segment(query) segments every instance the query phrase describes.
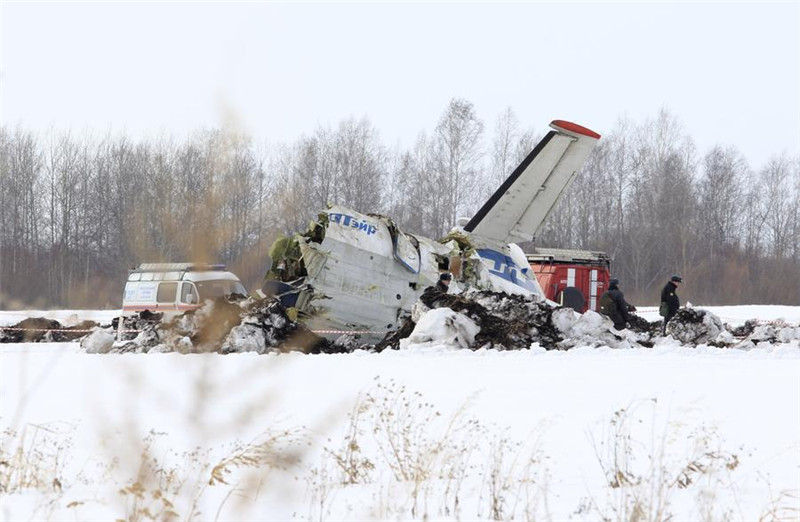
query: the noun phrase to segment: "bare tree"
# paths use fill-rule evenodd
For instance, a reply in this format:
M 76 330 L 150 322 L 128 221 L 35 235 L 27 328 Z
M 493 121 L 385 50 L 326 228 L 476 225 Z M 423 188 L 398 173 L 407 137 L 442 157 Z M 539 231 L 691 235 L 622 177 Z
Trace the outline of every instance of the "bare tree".
M 392 216 L 400 226 L 410 232 L 431 237 L 442 236 L 442 223 L 447 219 L 445 207 L 446 202 L 441 189 L 437 185 L 438 180 L 434 174 L 434 147 L 423 132 L 418 137 L 412 150 L 401 155 L 392 176 L 392 184 L 396 195 L 391 211 Z
M 357 121 L 352 118 L 341 122 L 335 136 L 333 145 L 335 169 L 337 173 L 337 203 L 353 208 L 361 212 L 377 212 L 381 209 L 384 181 L 386 174 L 386 153 L 379 140 L 378 133 L 366 117 Z
M 478 119 L 472 103 L 462 99 L 452 99 L 435 129 L 434 142 L 436 176 L 445 205 L 445 218 L 449 221 L 437 224 L 436 231 L 441 235 L 450 227 L 454 225 L 459 214 L 472 215 L 476 210 L 476 189 L 479 185 L 480 161 L 482 156 L 481 141 L 483 133 L 483 123 Z
M 510 174 L 512 169 L 519 165 L 519 158 L 518 145 L 520 137 L 520 126 L 519 121 L 512 109 L 508 107 L 498 118 L 495 125 L 492 143 L 489 174 L 484 192 L 486 198 L 490 197 Z
M 793 203 L 790 199 L 793 193 L 792 180 L 792 162 L 786 153 L 772 158 L 760 173 L 760 182 L 763 193 L 761 212 L 769 245 L 772 255 L 778 259 L 782 259 L 795 248 L 789 244 L 795 224 L 794 222 Z
M 369 119 L 346 119 L 332 128 L 321 127 L 307 137 L 259 151 L 247 137 L 230 131 L 202 130 L 179 143 L 166 136 L 139 142 L 124 136 L 76 137 L 69 133 L 51 133 L 43 139 L 25 130 L 0 127 L 0 298 L 5 306 L 12 298 L 20 307 L 38 300 L 36 306 L 118 306 L 127 268 L 142 261 L 221 261 L 230 264 L 249 285 L 263 277 L 268 246 L 278 233 L 299 232 L 327 203 L 339 203 L 366 212 L 386 212 L 409 232 L 435 237 L 444 235 L 457 217 L 471 214 L 537 143 L 537 135 L 525 129 L 509 108 L 497 120 L 484 166 L 483 126 L 470 102 L 454 98 L 431 134 L 421 133 L 412 146 L 388 154 Z M 538 237 L 536 245 L 605 250 L 612 255 L 614 275 L 623 277 L 631 298 L 654 303 L 664 278 L 674 271 L 681 271 L 688 279 L 685 297 L 703 302 L 752 302 L 795 303 L 800 293 L 800 159 L 782 154 L 754 171 L 735 148 L 713 147 L 697 162 L 694 145 L 677 118 L 664 109 L 653 118 L 639 123 L 622 119 L 602 140 Z

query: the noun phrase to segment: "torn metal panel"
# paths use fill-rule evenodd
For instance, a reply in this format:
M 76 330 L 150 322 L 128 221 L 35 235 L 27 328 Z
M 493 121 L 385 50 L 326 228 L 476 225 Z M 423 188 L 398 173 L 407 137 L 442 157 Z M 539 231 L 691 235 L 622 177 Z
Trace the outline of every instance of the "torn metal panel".
M 436 256 L 450 253 L 445 247 L 429 240 L 422 241 L 399 230 L 388 217 L 373 215 L 365 215 L 334 205 L 328 211 L 324 237 L 320 243 L 304 240 L 299 246 L 307 275 L 303 284 L 314 294 L 301 311 L 309 315 L 316 324 L 338 324 L 358 330 L 384 331 L 394 328 L 399 318 L 408 313 L 424 288 L 438 281 L 439 270 Z

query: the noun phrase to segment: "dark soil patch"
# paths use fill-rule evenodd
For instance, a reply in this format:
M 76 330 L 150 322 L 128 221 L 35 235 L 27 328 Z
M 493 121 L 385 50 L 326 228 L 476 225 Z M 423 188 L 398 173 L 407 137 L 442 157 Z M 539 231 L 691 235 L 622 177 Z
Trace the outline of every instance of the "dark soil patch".
M 84 321 L 72 327 L 65 327 L 59 321 L 43 318 L 26 318 L 8 329 L 0 331 L 0 343 L 45 342 L 70 342 L 79 339 L 87 334 L 86 330 L 96 327 L 98 323 L 91 321 Z

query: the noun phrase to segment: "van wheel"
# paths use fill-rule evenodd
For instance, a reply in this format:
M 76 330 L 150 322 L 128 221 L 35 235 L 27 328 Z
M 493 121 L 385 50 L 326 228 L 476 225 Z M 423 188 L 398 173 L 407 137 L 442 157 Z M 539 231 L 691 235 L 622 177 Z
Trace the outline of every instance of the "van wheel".
M 580 313 L 584 312 L 586 303 L 585 299 L 581 291 L 575 287 L 568 287 L 559 293 L 558 302 L 563 306 L 571 308 Z

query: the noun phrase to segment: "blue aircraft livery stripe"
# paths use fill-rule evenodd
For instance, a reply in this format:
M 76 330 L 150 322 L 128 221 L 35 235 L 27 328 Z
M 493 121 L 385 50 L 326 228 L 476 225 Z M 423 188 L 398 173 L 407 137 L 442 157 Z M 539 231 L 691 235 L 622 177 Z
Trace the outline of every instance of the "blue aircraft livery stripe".
M 484 259 L 494 263 L 494 267 L 489 269 L 490 273 L 521 287 L 533 293 L 537 293 L 537 289 L 533 282 L 523 275 L 530 272 L 529 268 L 522 269 L 508 256 L 502 253 L 489 249 L 478 249 L 479 256 Z

